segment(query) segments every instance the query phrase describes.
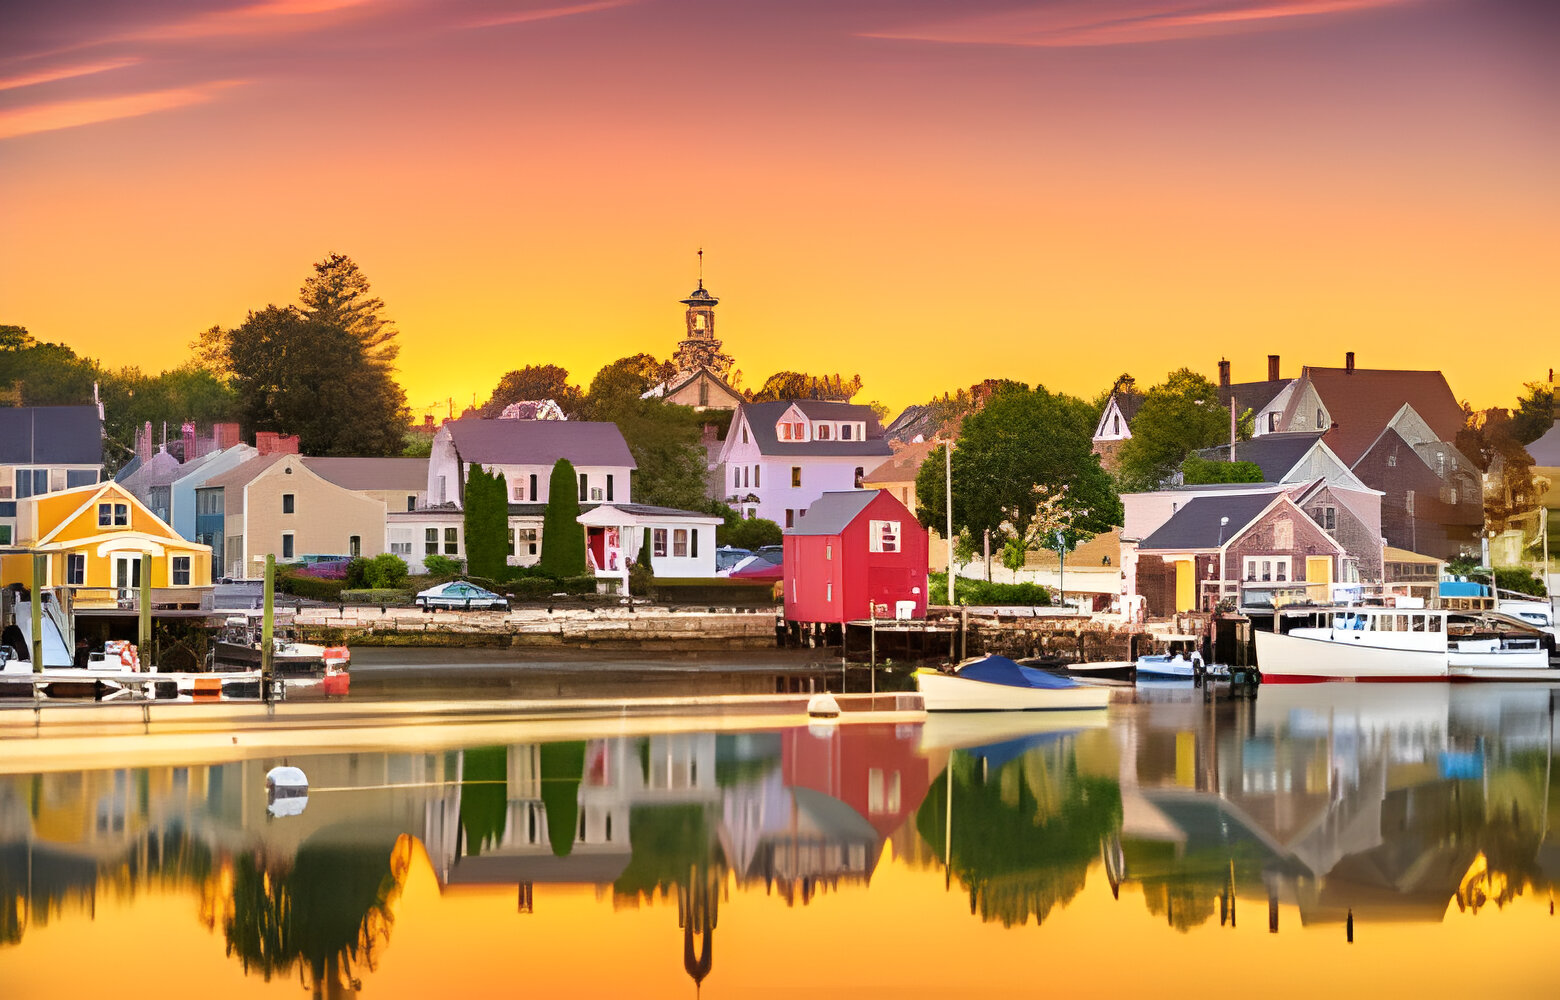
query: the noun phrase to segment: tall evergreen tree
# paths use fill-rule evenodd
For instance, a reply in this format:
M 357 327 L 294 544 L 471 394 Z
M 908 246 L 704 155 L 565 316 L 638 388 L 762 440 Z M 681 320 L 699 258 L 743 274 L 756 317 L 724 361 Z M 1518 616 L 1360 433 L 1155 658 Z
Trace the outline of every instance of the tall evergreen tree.
M 507 485 L 503 472 L 491 472 L 474 463 L 466 481 L 463 508 L 468 571 L 474 576 L 495 580 L 499 579 L 507 565 L 508 544 Z
M 404 392 L 384 369 L 369 363 L 359 339 L 344 329 L 305 316 L 296 309 L 270 306 L 250 315 L 244 324 L 231 332 L 229 353 L 240 419 L 246 434 L 266 430 L 299 435 L 302 452 L 315 455 L 399 455 L 407 422 Z
M 393 341 L 398 332 L 390 321 L 382 315 L 385 307 L 383 300 L 371 294 L 369 282 L 355 262 L 345 255 L 334 253 L 314 265 L 315 274 L 307 279 L 300 290 L 300 309 L 306 317 L 348 332 L 362 345 L 363 356 L 370 364 L 387 372 L 393 368 L 400 346 Z
M 586 571 L 584 531 L 579 524 L 578 478 L 574 468 L 568 460 L 560 458 L 555 464 L 549 480 L 549 497 L 544 517 L 540 559 L 540 567 L 546 574 L 559 578 L 578 576 Z

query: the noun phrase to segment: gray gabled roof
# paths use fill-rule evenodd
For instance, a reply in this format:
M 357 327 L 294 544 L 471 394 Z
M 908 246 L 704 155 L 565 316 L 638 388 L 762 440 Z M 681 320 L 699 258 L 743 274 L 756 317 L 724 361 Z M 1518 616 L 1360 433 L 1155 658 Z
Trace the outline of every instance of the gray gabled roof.
M 1232 397 L 1235 401 L 1238 413 L 1249 410 L 1255 413 L 1259 412 L 1272 402 L 1283 389 L 1291 383 L 1292 379 L 1278 379 L 1244 383 L 1238 383 L 1218 388 L 1221 406 L 1227 410 Z
M 1284 477 L 1311 449 L 1324 435 L 1320 432 L 1293 432 L 1260 435 L 1248 441 L 1236 443 L 1235 461 L 1254 463 L 1259 466 L 1267 482 L 1282 482 Z M 1223 445 L 1198 452 L 1201 457 L 1217 461 L 1227 461 L 1229 457 L 1229 445 Z
M 762 454 L 781 456 L 795 455 L 802 456 L 886 456 L 893 454 L 875 414 L 869 406 L 837 402 L 813 400 L 782 400 L 762 403 L 742 403 L 739 408 L 746 418 L 754 440 Z M 813 441 L 799 442 L 778 440 L 775 427 L 781 416 L 794 405 L 811 420 L 846 421 L 864 421 L 867 439 Z
M 1201 497 L 1192 500 L 1138 545 L 1139 551 L 1156 550 L 1181 551 L 1215 549 L 1234 538 L 1257 518 L 1275 499 L 1274 492 L 1233 496 Z M 1220 521 L 1224 516 L 1229 518 L 1228 524 L 1221 526 Z
M 809 507 L 793 528 L 787 529 L 784 534 L 799 535 L 838 535 L 883 491 L 878 490 L 827 491 Z
M 610 466 L 638 468 L 616 424 L 605 422 L 573 421 L 537 421 L 466 418 L 445 424 L 462 461 L 485 465 L 553 465 L 562 457 L 576 466 Z
M 0 408 L 0 465 L 101 465 L 103 456 L 102 422 L 96 405 L 75 406 L 20 407 Z

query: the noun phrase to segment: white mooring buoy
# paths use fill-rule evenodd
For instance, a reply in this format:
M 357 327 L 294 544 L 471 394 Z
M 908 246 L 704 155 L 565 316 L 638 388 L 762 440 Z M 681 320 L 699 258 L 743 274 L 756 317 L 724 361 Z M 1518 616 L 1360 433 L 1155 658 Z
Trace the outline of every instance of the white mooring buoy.
M 806 709 L 810 718 L 837 719 L 841 713 L 840 706 L 832 694 L 825 692 L 811 696 Z
M 267 772 L 265 780 L 268 813 L 274 817 L 296 816 L 303 812 L 308 803 L 308 779 L 300 768 L 289 766 L 278 766 Z

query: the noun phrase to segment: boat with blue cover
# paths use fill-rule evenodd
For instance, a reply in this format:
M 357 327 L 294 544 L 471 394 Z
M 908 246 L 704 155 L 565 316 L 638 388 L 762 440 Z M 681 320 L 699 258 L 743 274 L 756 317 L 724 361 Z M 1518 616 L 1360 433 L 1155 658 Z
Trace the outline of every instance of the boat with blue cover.
M 926 669 L 916 671 L 916 681 L 928 712 L 1075 711 L 1106 708 L 1111 696 L 1108 688 L 1086 685 L 1052 673 L 1023 666 L 1003 656 L 991 655 L 966 661 L 952 673 Z

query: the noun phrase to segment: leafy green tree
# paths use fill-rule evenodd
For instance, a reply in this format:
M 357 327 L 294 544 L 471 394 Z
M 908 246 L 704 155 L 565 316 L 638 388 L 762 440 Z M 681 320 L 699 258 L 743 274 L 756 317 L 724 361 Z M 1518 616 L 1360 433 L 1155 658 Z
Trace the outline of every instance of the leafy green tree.
M 702 417 L 690 408 L 642 397 L 642 393 L 669 376 L 668 367 L 645 353 L 617 360 L 601 369 L 591 383 L 590 390 L 579 409 L 585 419 L 615 423 L 627 443 L 636 465 L 632 492 L 635 502 L 684 509 L 700 509 L 708 499 L 707 455 L 701 440 Z
M 33 346 L 36 342 L 32 336 L 26 328 L 18 325 L 0 324 L 0 351 L 18 351 Z
M 583 396 L 578 387 L 570 384 L 568 370 L 556 365 L 528 365 L 521 369 L 508 372 L 501 377 L 489 399 L 480 409 L 480 415 L 489 418 L 497 418 L 506 406 L 517 401 L 551 399 L 571 418 L 578 417 Z
M 1118 474 L 1124 489 L 1142 491 L 1156 488 L 1172 475 L 1181 462 L 1197 450 L 1217 445 L 1228 437 L 1229 413 L 1220 405 L 1217 387 L 1205 377 L 1185 367 L 1169 374 L 1165 382 L 1150 389 L 1132 423 L 1132 437 L 1123 443 L 1119 456 Z
M 783 532 L 778 523 L 768 519 L 758 518 L 741 519 L 725 533 L 725 538 L 719 544 L 752 550 L 768 545 L 780 545 L 783 540 Z
M 98 374 L 96 365 L 89 359 L 78 356 L 66 345 L 35 341 L 23 328 L 13 326 L 5 336 L 5 346 L 0 347 L 0 389 L 10 390 L 14 384 L 21 383 L 21 406 L 80 405 L 93 402 L 93 386 Z
M 752 396 L 752 401 L 761 402 L 791 399 L 815 399 L 839 401 L 848 401 L 862 389 L 862 381 L 859 374 L 846 378 L 838 374 L 818 376 L 792 371 L 781 371 L 770 376 Z
M 1517 407 L 1511 417 L 1511 435 L 1524 446 L 1537 440 L 1545 434 L 1555 422 L 1555 394 L 1551 384 L 1539 382 L 1524 383 L 1524 393 L 1519 397 Z
M 300 289 L 300 307 L 304 317 L 346 331 L 360 342 L 364 360 L 388 374 L 392 368 L 400 350 L 395 341 L 398 332 L 383 314 L 385 306 L 383 300 L 371 294 L 370 284 L 355 262 L 345 255 L 334 253 L 314 265 L 314 272 Z
M 1260 483 L 1264 481 L 1263 471 L 1256 463 L 1241 461 L 1231 462 L 1204 459 L 1197 455 L 1189 455 L 1181 464 L 1183 483 L 1187 485 L 1234 483 Z
M 408 421 L 404 393 L 384 368 L 367 360 L 361 340 L 351 332 L 308 317 L 294 309 L 269 306 L 260 312 L 251 312 L 243 325 L 232 331 L 229 350 L 240 420 L 246 434 L 264 430 L 298 435 L 304 454 L 382 456 L 400 454 Z
M 499 579 L 507 566 L 508 542 L 508 522 L 507 485 L 503 472 L 484 470 L 480 465 L 472 464 L 465 486 L 463 505 L 465 539 L 468 567 L 472 575 L 493 580 Z
M 605 410 L 615 409 L 624 400 L 629 398 L 638 399 L 646 391 L 675 375 L 675 366 L 668 362 L 662 362 L 646 352 L 618 359 L 601 368 L 590 383 L 582 407 L 581 415 L 584 419 L 595 420 L 612 419 L 598 414 Z
M 555 464 L 549 480 L 549 497 L 544 516 L 539 565 L 544 574 L 560 579 L 579 576 L 586 572 L 584 531 L 579 524 L 578 478 L 574 468 L 568 460 L 560 458 Z
M 952 460 L 954 530 L 979 540 L 988 529 L 996 544 L 1027 537 L 1041 498 L 1037 486 L 1053 496 L 1065 492 L 1070 513 L 1067 539 L 1071 546 L 1122 523 L 1122 508 L 1111 481 L 1091 449 L 1095 417 L 1089 403 L 1072 397 L 1010 383 L 999 386 L 983 407 L 965 417 Z M 940 448 L 928 457 L 917 476 L 917 516 L 923 526 L 945 531 L 944 455 Z

